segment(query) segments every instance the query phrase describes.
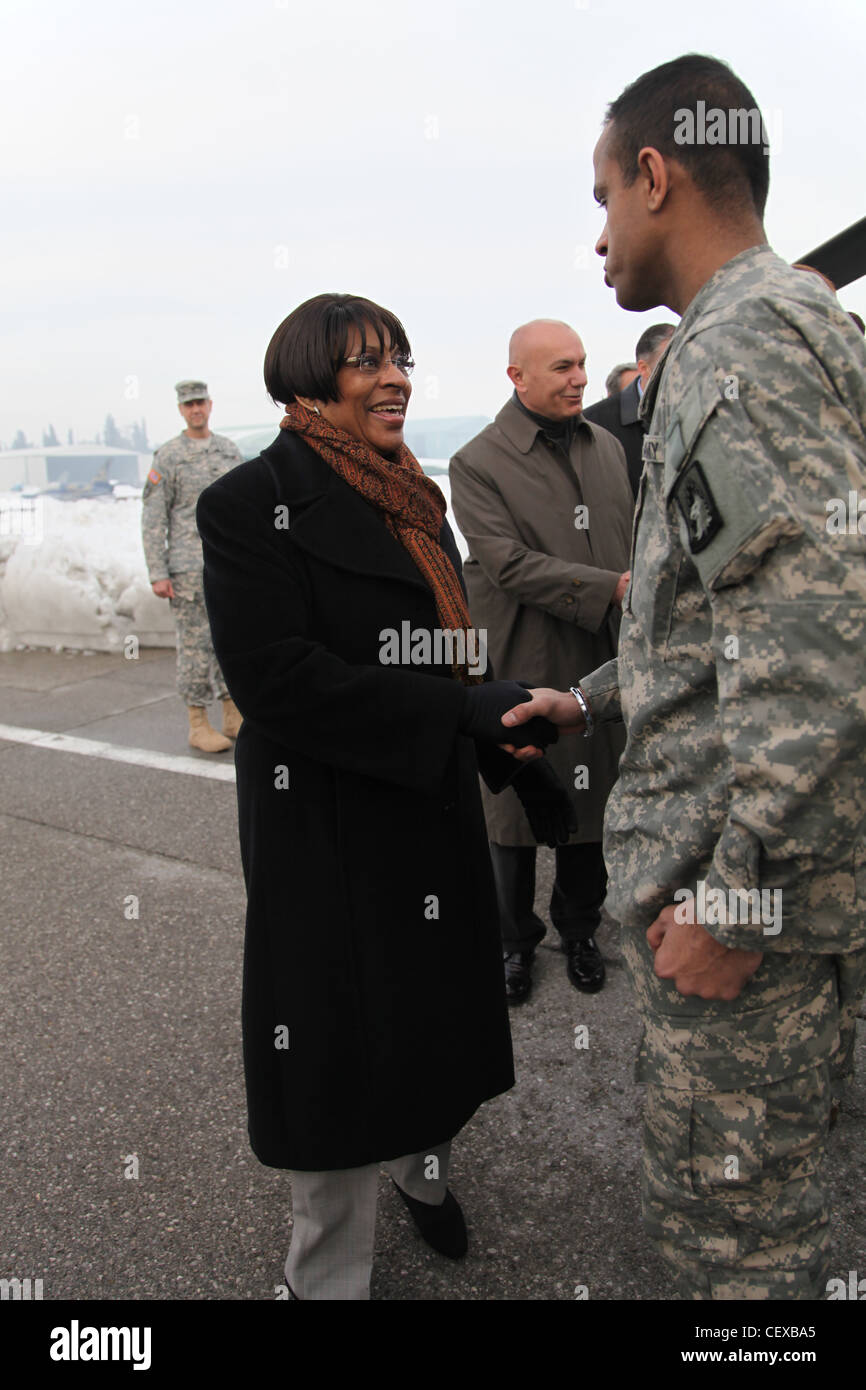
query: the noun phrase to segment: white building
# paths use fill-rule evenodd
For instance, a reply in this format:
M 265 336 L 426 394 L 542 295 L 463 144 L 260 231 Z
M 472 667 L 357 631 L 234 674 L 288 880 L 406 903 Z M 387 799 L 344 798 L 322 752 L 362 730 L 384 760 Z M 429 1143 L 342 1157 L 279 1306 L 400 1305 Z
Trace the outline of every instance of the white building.
M 40 490 L 59 489 L 74 495 L 88 490 L 95 482 L 122 483 L 136 486 L 143 482 L 152 456 L 121 448 L 82 443 L 76 444 L 0 450 L 0 492 L 23 488 Z

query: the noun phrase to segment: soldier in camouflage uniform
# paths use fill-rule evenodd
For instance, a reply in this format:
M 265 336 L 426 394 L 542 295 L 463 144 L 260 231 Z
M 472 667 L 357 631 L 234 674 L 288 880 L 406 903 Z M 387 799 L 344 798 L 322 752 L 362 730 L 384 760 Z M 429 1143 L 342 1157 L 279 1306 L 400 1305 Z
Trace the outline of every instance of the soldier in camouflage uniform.
M 857 1005 L 866 983 L 866 693 L 866 522 L 857 522 L 857 497 L 866 497 L 866 348 L 848 316 L 821 282 L 784 264 L 766 244 L 761 221 L 768 180 L 763 151 L 676 147 L 668 132 L 681 108 L 754 108 L 754 98 L 722 63 L 692 55 L 645 74 L 614 103 L 595 153 L 596 193 L 608 216 L 597 249 L 622 307 L 642 310 L 664 303 L 684 316 L 641 404 L 648 427 L 618 659 L 582 678 L 576 693 L 541 692 L 504 718 L 510 724 L 543 713 L 568 729 L 625 720 L 627 744 L 606 813 L 604 851 L 610 874 L 609 910 L 623 925 L 624 948 L 644 1025 L 637 1076 L 646 1083 L 643 1195 L 645 1223 L 676 1271 L 676 1289 L 686 1299 L 824 1298 L 828 1273 L 828 1211 L 820 1176 L 831 1104 L 831 1082 L 850 1070 Z M 838 525 L 843 498 L 854 515 Z
M 208 423 L 212 405 L 205 382 L 185 381 L 177 384 L 178 409 L 187 422 L 187 430 L 156 450 L 143 492 L 142 531 L 146 561 L 154 594 L 170 599 L 176 625 L 178 691 L 188 708 L 190 726 L 189 745 L 213 753 L 229 749 L 240 728 L 240 714 L 230 698 L 214 654 L 202 586 L 202 550 L 194 516 L 199 495 L 211 482 L 243 460 L 239 450 L 228 438 L 209 432 Z M 206 706 L 214 695 L 223 703 L 222 733 L 213 729 L 208 720 Z

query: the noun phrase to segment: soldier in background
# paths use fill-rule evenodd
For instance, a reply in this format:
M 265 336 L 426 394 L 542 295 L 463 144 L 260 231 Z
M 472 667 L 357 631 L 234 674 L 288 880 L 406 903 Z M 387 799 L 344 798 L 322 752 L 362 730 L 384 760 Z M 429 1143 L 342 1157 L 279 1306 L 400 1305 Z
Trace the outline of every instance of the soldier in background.
M 195 520 L 196 505 L 201 492 L 226 471 L 243 461 L 239 449 L 227 438 L 210 432 L 208 425 L 212 404 L 205 382 L 192 380 L 177 383 L 178 408 L 188 428 L 155 451 L 143 492 L 142 533 L 145 556 L 152 588 L 157 597 L 169 599 L 176 623 L 177 688 L 189 711 L 189 745 L 206 752 L 227 751 L 240 728 L 241 716 L 229 695 L 214 654 L 202 586 L 202 548 Z M 223 704 L 222 734 L 209 725 L 206 706 L 215 695 Z
M 836 514 L 866 489 L 866 347 L 851 320 L 819 278 L 790 268 L 767 245 L 762 222 L 769 178 L 763 123 L 752 95 L 725 64 L 691 54 L 644 74 L 612 104 L 595 155 L 595 195 L 607 216 L 597 248 L 620 306 L 638 312 L 664 304 L 683 317 L 641 404 L 648 430 L 618 657 L 565 693 L 544 691 L 503 717 L 509 725 L 539 714 L 591 736 L 597 726 L 622 717 L 628 739 L 604 823 L 604 852 L 610 876 L 609 911 L 623 924 L 623 944 L 644 1026 L 637 1078 L 646 1082 L 643 1206 L 646 1225 L 676 1272 L 678 1293 L 689 1299 L 820 1299 L 827 1294 L 830 1216 L 821 1173 L 834 1083 L 850 1072 L 857 1007 L 866 982 L 866 792 L 863 648 L 866 641 L 866 539 L 851 516 L 841 525 Z M 754 111 L 760 127 L 750 140 L 676 141 L 678 122 L 710 110 L 724 120 Z

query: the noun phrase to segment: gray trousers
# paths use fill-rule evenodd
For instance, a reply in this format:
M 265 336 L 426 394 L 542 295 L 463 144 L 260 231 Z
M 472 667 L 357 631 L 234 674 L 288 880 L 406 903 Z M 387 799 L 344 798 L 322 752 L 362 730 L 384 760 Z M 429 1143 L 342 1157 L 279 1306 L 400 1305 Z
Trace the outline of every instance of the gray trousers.
M 285 1268 L 286 1282 L 299 1300 L 369 1300 L 374 1245 L 379 1167 L 384 1167 L 400 1188 L 410 1196 L 431 1205 L 440 1205 L 445 1200 L 451 1142 L 384 1163 L 352 1169 L 328 1171 L 292 1171 L 293 1233 Z

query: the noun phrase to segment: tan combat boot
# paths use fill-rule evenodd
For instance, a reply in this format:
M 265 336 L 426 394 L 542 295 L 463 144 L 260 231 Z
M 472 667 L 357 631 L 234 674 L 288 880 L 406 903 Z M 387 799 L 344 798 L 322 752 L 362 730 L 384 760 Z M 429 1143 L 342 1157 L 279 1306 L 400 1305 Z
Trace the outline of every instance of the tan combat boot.
M 242 715 L 229 695 L 221 700 L 223 710 L 222 723 L 222 734 L 232 739 L 236 739 L 242 723 Z
M 231 748 L 231 741 L 218 732 L 210 725 L 205 707 L 188 706 L 189 722 L 190 727 L 189 740 L 190 746 L 206 752 L 222 752 Z

